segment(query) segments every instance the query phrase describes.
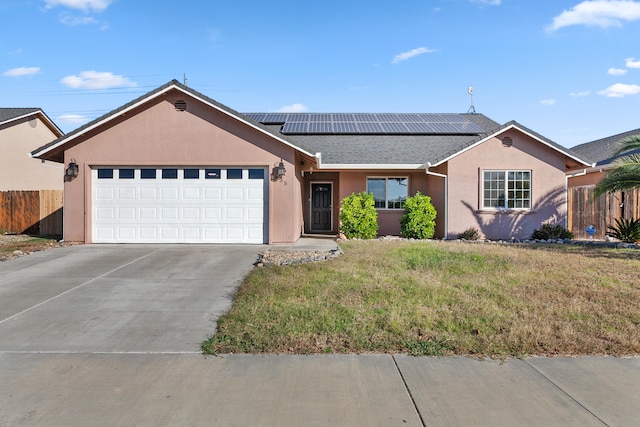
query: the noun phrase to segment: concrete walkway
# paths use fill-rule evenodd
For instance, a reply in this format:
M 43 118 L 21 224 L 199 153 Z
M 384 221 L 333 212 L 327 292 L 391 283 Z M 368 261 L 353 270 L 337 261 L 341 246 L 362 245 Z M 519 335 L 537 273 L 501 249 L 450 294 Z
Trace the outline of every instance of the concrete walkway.
M 298 356 L 234 355 L 204 356 L 198 352 L 199 343 L 210 333 L 219 313 L 231 302 L 228 297 L 264 246 L 225 248 L 186 245 L 146 246 L 99 245 L 56 249 L 0 264 L 0 426 L 495 426 L 640 426 L 640 358 L 533 358 L 503 361 L 481 361 L 465 358 L 419 358 L 401 355 L 346 355 Z M 294 246 L 300 250 L 331 250 L 337 243 L 323 239 L 306 239 Z
M 198 354 L 68 353 L 37 353 L 0 351 L 0 426 L 11 426 L 368 426 L 637 426 L 640 419 L 640 359 L 590 358 L 539 358 L 502 362 L 473 360 L 465 358 L 420 358 L 384 355 L 274 356 L 228 355 L 206 358 Z

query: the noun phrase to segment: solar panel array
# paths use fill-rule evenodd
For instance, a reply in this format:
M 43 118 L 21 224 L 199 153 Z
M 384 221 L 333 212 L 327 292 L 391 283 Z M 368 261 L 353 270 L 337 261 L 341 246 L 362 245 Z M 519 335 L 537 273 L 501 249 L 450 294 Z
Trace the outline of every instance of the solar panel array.
M 281 131 L 284 134 L 478 134 L 484 132 L 483 129 L 460 114 L 406 114 L 347 113 L 250 113 L 245 116 L 264 124 L 283 124 Z

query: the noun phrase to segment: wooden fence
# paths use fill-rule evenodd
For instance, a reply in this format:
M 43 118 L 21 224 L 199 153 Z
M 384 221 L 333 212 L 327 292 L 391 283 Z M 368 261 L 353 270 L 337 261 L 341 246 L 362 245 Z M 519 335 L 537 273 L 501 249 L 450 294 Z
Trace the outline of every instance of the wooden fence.
M 573 232 L 575 239 L 590 239 L 585 230 L 590 224 L 596 228 L 595 240 L 604 240 L 609 225 L 615 225 L 615 219 L 625 218 L 630 219 L 640 218 L 640 189 L 603 195 L 595 199 L 594 186 L 582 186 L 570 188 L 568 196 L 568 229 Z
M 0 230 L 15 233 L 42 236 L 60 236 L 64 233 L 62 229 L 63 201 L 63 190 L 41 190 L 39 191 L 6 191 L 0 192 Z

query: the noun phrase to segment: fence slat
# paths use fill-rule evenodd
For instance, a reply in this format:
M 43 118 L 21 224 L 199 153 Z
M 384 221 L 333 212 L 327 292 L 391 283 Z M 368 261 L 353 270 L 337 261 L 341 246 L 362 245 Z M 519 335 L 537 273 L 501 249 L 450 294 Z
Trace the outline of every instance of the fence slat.
M 0 230 L 17 233 L 36 235 L 62 235 L 62 212 L 63 190 L 43 190 L 41 191 L 8 191 L 0 192 Z
M 609 225 L 615 225 L 615 219 L 626 218 L 640 218 L 640 189 L 633 190 L 624 192 L 624 198 L 621 192 L 602 195 L 596 199 L 594 193 L 595 186 L 582 186 L 571 188 L 568 195 L 569 218 L 568 222 L 570 231 L 572 231 L 576 239 L 590 239 L 585 230 L 591 224 L 597 229 L 593 239 L 604 240 Z

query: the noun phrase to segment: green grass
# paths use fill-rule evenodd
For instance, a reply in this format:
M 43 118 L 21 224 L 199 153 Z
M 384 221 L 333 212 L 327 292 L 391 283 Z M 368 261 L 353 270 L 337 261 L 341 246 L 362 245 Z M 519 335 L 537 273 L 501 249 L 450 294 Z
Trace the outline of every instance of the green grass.
M 349 241 L 343 244 L 344 254 L 336 259 L 320 263 L 255 269 L 240 288 L 230 311 L 219 320 L 217 331 L 201 346 L 206 353 L 403 353 L 417 355 L 470 355 L 507 357 L 540 354 L 591 354 L 640 355 L 640 251 L 567 246 L 465 244 L 450 242 Z

